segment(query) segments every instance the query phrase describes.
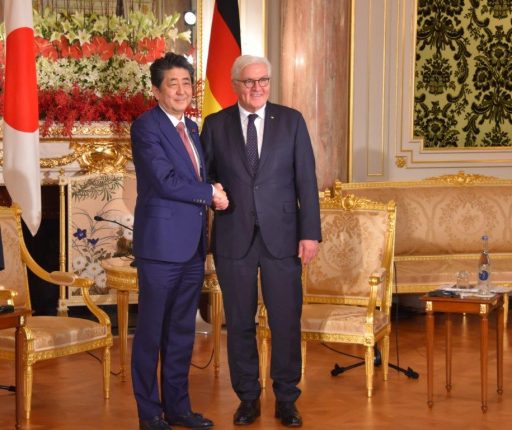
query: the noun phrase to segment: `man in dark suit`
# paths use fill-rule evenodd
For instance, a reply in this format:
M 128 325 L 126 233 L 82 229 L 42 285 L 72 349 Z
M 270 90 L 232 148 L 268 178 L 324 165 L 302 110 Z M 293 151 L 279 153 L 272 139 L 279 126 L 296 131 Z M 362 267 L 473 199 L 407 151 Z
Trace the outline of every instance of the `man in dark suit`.
M 220 209 L 227 207 L 226 195 L 219 184 L 216 188 L 205 182 L 203 153 L 199 141 L 197 125 L 183 115 L 192 100 L 193 68 L 183 56 L 168 53 L 150 66 L 153 93 L 159 105 L 143 114 L 133 124 L 131 129 L 132 151 L 137 179 L 137 201 L 135 210 L 133 251 L 137 262 L 139 293 L 138 318 L 132 353 L 132 377 L 141 430 L 169 430 L 169 424 L 197 429 L 213 427 L 212 421 L 191 410 L 188 388 L 188 376 L 195 333 L 195 318 L 204 272 L 204 261 L 206 253 L 206 217 L 207 205 L 213 204 Z M 161 400 L 157 379 L 157 366 L 160 357 L 160 370 Z
M 206 118 L 201 136 L 210 181 L 222 183 L 229 198 L 229 209 L 215 213 L 212 245 L 218 277 L 223 294 L 228 336 L 228 355 L 232 385 L 241 402 L 234 416 L 234 423 L 238 425 L 251 424 L 260 414 L 260 393 L 258 356 L 255 335 L 255 318 L 258 300 L 257 281 L 259 268 L 263 300 L 267 309 L 272 338 L 271 374 L 276 401 L 276 415 L 285 426 L 301 426 L 303 421 L 294 403 L 301 393 L 297 386 L 301 373 L 301 347 L 300 320 L 302 304 L 301 263 L 307 264 L 316 254 L 321 235 L 318 196 L 314 156 L 305 121 L 298 111 L 268 102 L 270 86 L 271 66 L 265 57 L 241 56 L 234 63 L 231 74 L 233 87 L 238 96 L 238 103 Z

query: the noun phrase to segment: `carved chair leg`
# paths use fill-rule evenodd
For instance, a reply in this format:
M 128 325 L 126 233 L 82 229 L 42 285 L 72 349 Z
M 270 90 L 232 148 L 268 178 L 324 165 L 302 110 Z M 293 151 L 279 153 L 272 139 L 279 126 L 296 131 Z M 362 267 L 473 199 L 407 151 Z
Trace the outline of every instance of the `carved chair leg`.
M 389 360 L 389 334 L 385 335 L 382 341 L 382 353 L 381 351 L 382 357 L 383 374 L 383 378 L 386 382 L 388 380 Z
M 368 398 L 372 397 L 373 385 L 374 363 L 374 346 L 366 346 L 365 358 L 366 378 L 367 392 Z
M 23 400 L 26 420 L 30 419 L 31 411 L 32 385 L 33 387 L 33 366 L 30 364 L 24 364 L 24 398 Z
M 307 344 L 306 340 L 302 340 L 301 343 L 301 376 L 303 376 L 305 372 L 306 362 Z
M 266 385 L 266 380 L 268 361 L 268 337 L 264 333 L 260 340 L 259 360 L 260 368 L 260 384 L 262 389 L 265 389 Z
M 508 318 L 509 300 L 509 296 L 508 294 L 504 294 L 504 319 L 505 325 L 504 323 L 505 329 L 507 326 Z
M 109 400 L 110 396 L 110 380 L 111 360 L 111 356 L 110 347 L 105 347 L 103 351 L 103 384 L 104 398 Z

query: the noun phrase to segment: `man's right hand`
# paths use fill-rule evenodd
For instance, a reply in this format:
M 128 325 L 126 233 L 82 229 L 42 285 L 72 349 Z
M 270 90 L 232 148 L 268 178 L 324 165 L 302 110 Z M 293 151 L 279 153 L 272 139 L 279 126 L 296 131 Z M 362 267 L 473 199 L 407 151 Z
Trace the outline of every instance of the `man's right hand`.
M 216 183 L 215 185 L 214 183 L 215 192 L 213 196 L 213 201 L 214 209 L 217 210 L 224 210 L 228 207 L 229 203 L 226 193 L 223 188 L 223 187 L 220 183 Z

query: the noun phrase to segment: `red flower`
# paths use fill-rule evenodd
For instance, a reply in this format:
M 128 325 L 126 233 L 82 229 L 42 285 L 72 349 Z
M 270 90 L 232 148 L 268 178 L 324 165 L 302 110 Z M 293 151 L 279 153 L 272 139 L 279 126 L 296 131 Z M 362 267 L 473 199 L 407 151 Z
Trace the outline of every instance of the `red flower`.
M 134 56 L 135 60 L 140 64 L 144 64 L 152 62 L 156 59 L 162 57 L 165 51 L 165 40 L 162 38 L 150 38 L 146 37 L 138 41 L 135 57 Z
M 101 59 L 106 61 L 112 57 L 114 53 L 114 44 L 107 41 L 104 37 L 100 36 L 94 36 L 91 42 L 94 47 L 94 52 L 99 55 Z
M 117 55 L 124 56 L 130 59 L 133 59 L 134 54 L 132 49 L 126 41 L 124 41 L 118 46 L 116 51 Z
M 82 53 L 84 58 L 89 58 L 93 56 L 96 52 L 95 50 L 95 46 L 91 43 L 87 42 L 83 44 L 82 43 L 81 50 L 82 48 Z
M 113 132 L 120 131 L 124 122 L 131 122 L 146 110 L 155 105 L 155 100 L 146 98 L 143 94 L 128 95 L 125 93 L 109 94 L 99 97 L 91 90 L 81 90 L 76 86 L 68 93 L 64 89 L 40 91 L 39 96 L 39 106 L 40 112 L 45 114 L 44 124 L 41 128 L 41 135 L 46 136 L 51 125 L 59 121 L 63 126 L 64 135 L 71 136 L 71 131 L 75 122 L 87 123 L 94 121 L 110 121 Z
M 41 55 L 54 61 L 58 60 L 58 53 L 53 44 L 52 44 L 46 39 L 40 37 L 36 37 L 35 40 L 36 51 L 36 55 Z

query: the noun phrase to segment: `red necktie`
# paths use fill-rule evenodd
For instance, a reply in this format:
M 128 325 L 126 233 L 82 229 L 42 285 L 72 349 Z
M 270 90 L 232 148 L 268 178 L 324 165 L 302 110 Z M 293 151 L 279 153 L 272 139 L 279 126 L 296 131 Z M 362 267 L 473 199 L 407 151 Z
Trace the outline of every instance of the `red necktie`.
M 200 178 L 200 175 L 198 166 L 197 162 L 192 145 L 186 133 L 184 124 L 180 121 L 176 126 L 176 128 L 185 147 L 188 153 L 192 163 L 195 171 L 198 178 Z

